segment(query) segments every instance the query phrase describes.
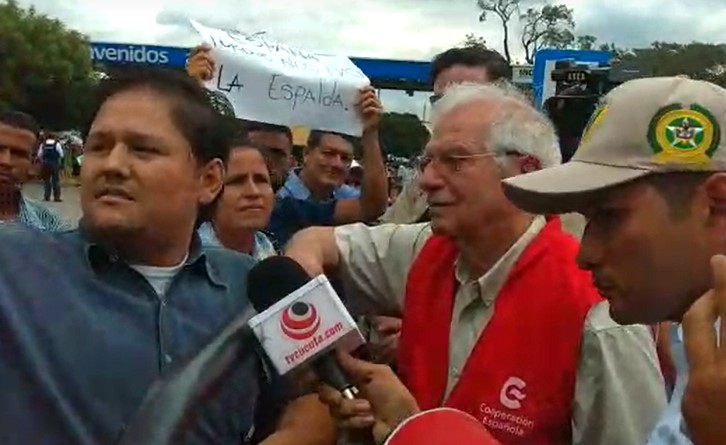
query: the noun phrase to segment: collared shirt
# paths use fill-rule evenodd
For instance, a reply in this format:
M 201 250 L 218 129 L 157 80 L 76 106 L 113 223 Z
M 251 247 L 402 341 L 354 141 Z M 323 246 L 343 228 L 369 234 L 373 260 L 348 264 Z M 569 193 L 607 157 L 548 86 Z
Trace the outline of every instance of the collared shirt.
M 227 249 L 201 248 L 197 237 L 192 242 L 188 257 L 167 286 L 158 293 L 140 272 L 100 245 L 91 243 L 77 230 L 55 233 L 38 231 L 19 224 L 3 224 L 0 228 L 0 331 L 0 441 L 3 445 L 93 445 L 114 443 L 142 401 L 149 386 L 176 362 L 192 355 L 211 340 L 226 324 L 249 307 L 246 297 L 247 274 L 253 262 L 249 257 Z M 282 403 L 270 402 L 281 386 L 277 377 L 266 372 L 262 360 L 256 351 L 248 351 L 224 390 L 200 406 L 193 431 L 177 443 L 228 445 L 244 443 L 260 419 L 273 422 Z M 262 404 L 271 406 L 270 411 L 261 412 Z
M 682 399 L 687 385 L 689 371 L 685 353 L 682 328 L 680 324 L 672 324 L 668 332 L 672 359 L 677 372 L 677 379 L 668 406 L 652 432 L 648 440 L 647 445 L 692 445 L 692 442 L 688 436 L 687 431 L 681 410 Z
M 460 288 L 468 289 L 455 296 L 453 314 L 457 314 L 455 321 L 451 323 L 449 342 L 451 346 L 449 350 L 449 360 L 450 366 L 445 398 L 450 394 L 459 378 L 462 370 L 484 328 L 490 320 L 494 312 L 490 310 L 510 271 L 519 257 L 531 241 L 545 225 L 545 218 L 537 217 L 525 232 L 494 265 L 489 271 L 482 276 L 477 278 L 472 276 L 467 270 L 463 262 L 457 260 L 455 266 L 455 276 Z
M 276 196 L 281 198 L 290 197 L 302 200 L 311 200 L 311 193 L 309 189 L 302 181 L 296 171 L 290 171 L 282 188 L 277 191 Z M 330 199 L 358 199 L 360 196 L 360 190 L 345 184 L 344 184 L 334 190 L 329 198 Z
M 608 302 L 602 302 L 591 309 L 583 325 L 581 355 L 576 374 L 576 384 L 573 405 L 573 445 L 642 444 L 665 406 L 665 393 L 653 339 L 646 326 L 620 326 L 610 319 Z M 430 224 L 403 225 L 387 224 L 375 227 L 355 224 L 335 228 L 335 236 L 340 254 L 347 301 L 362 314 L 393 313 L 401 311 L 408 272 L 414 260 L 431 234 Z M 538 217 L 521 237 L 488 273 L 481 277 L 470 277 L 462 266 L 456 267 L 457 288 L 450 336 L 449 389 L 457 382 L 462 368 L 479 336 L 493 316 L 497 292 L 516 259 L 544 225 L 543 217 Z
M 63 220 L 59 215 L 52 210 L 41 203 L 23 196 L 21 192 L 18 192 L 19 197 L 18 206 L 19 208 L 17 218 L 11 222 L 18 222 L 41 230 L 50 231 L 62 231 L 70 229 L 70 225 Z
M 258 231 L 254 233 L 253 247 L 251 255 L 255 260 L 259 261 L 277 254 L 274 246 L 267 236 L 263 233 Z M 199 227 L 198 232 L 203 246 L 220 247 L 224 247 L 218 238 L 212 224 L 208 222 L 206 222 Z
M 272 236 L 279 247 L 283 247 L 287 242 L 297 231 L 314 226 L 330 226 L 334 224 L 334 218 L 337 201 L 335 200 L 321 202 L 317 202 L 309 200 L 303 200 L 290 197 L 281 198 L 276 196 L 274 207 L 268 223 L 267 230 Z
M 677 372 L 677 379 L 668 406 L 656 425 L 647 441 L 647 445 L 693 445 L 686 433 L 684 421 L 681 412 L 681 405 L 682 399 L 688 379 L 688 370 L 682 337 L 682 332 L 679 325 L 673 324 L 669 330 L 669 341 L 674 364 Z

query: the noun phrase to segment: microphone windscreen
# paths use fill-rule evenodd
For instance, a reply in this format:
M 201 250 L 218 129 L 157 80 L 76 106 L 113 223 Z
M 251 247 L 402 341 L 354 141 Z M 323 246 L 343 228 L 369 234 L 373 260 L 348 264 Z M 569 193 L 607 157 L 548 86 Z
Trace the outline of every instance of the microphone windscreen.
M 310 281 L 310 277 L 300 264 L 288 257 L 282 256 L 272 256 L 259 262 L 250 270 L 248 278 L 248 296 L 253 306 L 257 312 L 263 312 L 273 305 Z

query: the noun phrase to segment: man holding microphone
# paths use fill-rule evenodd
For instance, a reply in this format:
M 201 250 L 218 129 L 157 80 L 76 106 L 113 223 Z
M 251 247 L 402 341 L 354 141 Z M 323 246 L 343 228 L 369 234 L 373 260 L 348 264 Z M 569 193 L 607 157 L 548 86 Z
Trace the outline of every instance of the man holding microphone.
M 359 360 L 346 353 L 338 353 L 338 363 L 361 392 L 361 398 L 356 400 L 344 400 L 341 394 L 328 386 L 320 385 L 318 389 L 322 401 L 327 404 L 338 419 L 344 419 L 340 425 L 350 428 L 372 427 L 373 437 L 377 444 L 396 445 L 443 445 L 454 443 L 461 445 L 494 445 L 498 444 L 478 421 L 465 413 L 448 409 L 421 411 L 414 398 L 389 367 Z M 682 410 L 693 445 L 721 445 L 726 435 L 726 425 L 723 421 L 723 413 L 726 408 L 726 350 L 723 341 L 723 334 L 712 329 L 716 320 L 726 318 L 726 256 L 717 255 L 711 260 L 714 288 L 697 300 L 683 318 L 682 326 L 686 353 L 690 367 L 690 378 L 683 397 Z
M 432 219 L 431 224 L 366 226 L 360 225 L 309 229 L 294 236 L 285 253 L 303 265 L 311 276 L 331 270 L 340 270 L 351 306 L 371 315 L 403 309 L 403 325 L 397 365 L 403 381 L 421 408 L 453 407 L 478 418 L 502 444 L 570 443 L 587 445 L 641 443 L 651 430 L 666 401 L 651 335 L 644 326 L 620 326 L 609 318 L 607 305 L 592 286 L 590 275 L 576 269 L 577 242 L 561 230 L 558 219 L 532 215 L 514 208 L 501 191 L 501 179 L 559 163 L 554 132 L 546 119 L 506 86 L 464 84 L 451 87 L 437 104 L 432 137 L 421 160 L 421 184 L 428 196 Z
M 503 181 L 505 193 L 515 204 L 532 213 L 580 211 L 589 221 L 577 258 L 579 266 L 590 271 L 601 294 L 610 300 L 612 318 L 622 323 L 676 322 L 669 334 L 678 377 L 672 399 L 645 443 L 649 445 L 673 444 L 720 445 L 726 437 L 726 356 L 723 341 L 724 325 L 719 321 L 726 316 L 726 258 L 722 257 L 726 236 L 726 147 L 722 132 L 726 122 L 726 90 L 710 83 L 682 78 L 651 78 L 628 82 L 607 95 L 588 125 L 580 146 L 571 163 Z M 327 389 L 321 390 L 322 399 L 350 424 L 374 424 L 379 438 L 419 410 L 401 386 L 396 386 L 387 370 L 341 356 L 341 362 L 370 402 L 344 402 Z
M 326 385 L 319 385 L 318 390 L 321 400 L 330 407 L 332 415 L 340 420 L 340 427 L 351 429 L 371 428 L 373 438 L 376 444 L 397 445 L 500 445 L 483 426 L 479 420 L 464 412 L 448 408 L 439 408 L 423 411 L 419 407 L 414 397 L 388 366 L 366 362 L 353 357 L 349 353 L 338 352 L 337 357 L 339 365 L 360 392 L 359 398 L 354 400 L 344 399 L 341 393 Z

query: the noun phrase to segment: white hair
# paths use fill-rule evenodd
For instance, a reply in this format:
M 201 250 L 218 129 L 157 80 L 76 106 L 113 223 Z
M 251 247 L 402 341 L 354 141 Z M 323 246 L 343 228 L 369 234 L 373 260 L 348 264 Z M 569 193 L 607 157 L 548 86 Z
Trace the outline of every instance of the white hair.
M 454 109 L 473 102 L 494 102 L 495 117 L 488 129 L 485 140 L 488 150 L 502 157 L 513 152 L 532 156 L 538 160 L 542 168 L 549 167 L 560 164 L 562 159 L 556 132 L 549 118 L 532 107 L 524 94 L 515 86 L 507 82 L 498 82 L 490 84 L 462 83 L 450 86 L 442 97 L 433 107 L 431 120 L 434 134 L 436 130 L 436 124 L 440 118 Z

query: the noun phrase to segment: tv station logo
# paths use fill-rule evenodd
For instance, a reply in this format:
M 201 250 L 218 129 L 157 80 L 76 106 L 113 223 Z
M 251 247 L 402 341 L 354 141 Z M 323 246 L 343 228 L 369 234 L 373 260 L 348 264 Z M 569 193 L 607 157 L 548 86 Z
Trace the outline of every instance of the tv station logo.
M 313 336 L 319 329 L 321 322 L 320 316 L 314 305 L 303 301 L 298 301 L 287 307 L 282 313 L 280 321 L 280 325 L 283 333 L 292 340 L 305 340 Z

